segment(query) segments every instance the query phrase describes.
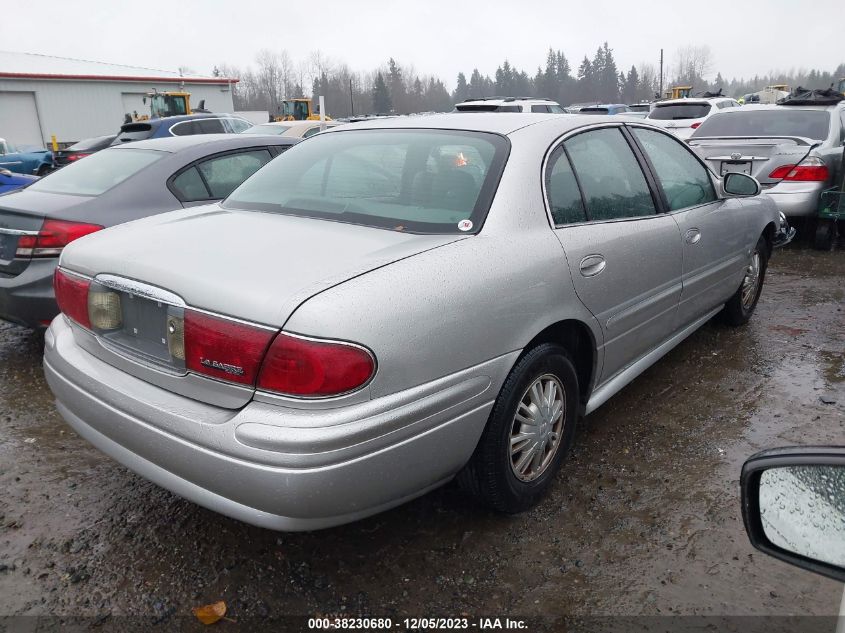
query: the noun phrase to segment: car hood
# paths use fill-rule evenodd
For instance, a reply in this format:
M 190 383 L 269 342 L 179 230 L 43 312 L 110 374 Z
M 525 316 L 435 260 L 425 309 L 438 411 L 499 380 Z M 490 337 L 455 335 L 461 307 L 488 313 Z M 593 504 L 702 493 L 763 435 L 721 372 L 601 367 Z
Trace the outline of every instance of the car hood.
M 144 282 L 178 294 L 190 306 L 276 327 L 282 327 L 292 312 L 306 299 L 326 289 L 389 263 L 465 238 L 459 235 L 418 235 L 328 221 L 252 211 L 225 209 L 216 204 L 155 216 L 121 225 L 87 236 L 66 247 L 61 260 L 61 266 L 88 276 L 108 273 Z
M 775 138 L 759 137 L 740 138 L 734 137 L 693 137 L 687 141 L 691 148 L 708 163 L 715 173 L 720 173 L 722 160 L 732 160 L 734 155 L 739 155 L 738 160 L 752 163 L 751 174 L 763 184 L 777 182 L 768 176 L 777 168 L 784 165 L 796 164 L 807 154 L 811 144 L 817 142 L 800 137 L 779 137 Z

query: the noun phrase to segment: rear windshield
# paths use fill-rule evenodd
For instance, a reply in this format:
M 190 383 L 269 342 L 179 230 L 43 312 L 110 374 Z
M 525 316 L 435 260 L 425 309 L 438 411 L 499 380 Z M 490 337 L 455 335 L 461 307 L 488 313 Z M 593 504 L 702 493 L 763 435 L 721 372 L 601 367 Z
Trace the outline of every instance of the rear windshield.
M 80 141 L 68 148 L 69 151 L 82 151 L 97 148 L 109 144 L 113 137 L 109 136 L 104 136 L 100 137 L 92 138 Z
M 456 108 L 458 112 L 521 112 L 521 109 L 519 105 L 507 105 L 485 104 L 473 104 L 471 105 L 457 105 Z
M 317 135 L 279 156 L 236 189 L 224 203 L 225 207 L 316 218 L 415 233 L 445 234 L 477 231 L 485 218 L 507 156 L 509 144 L 505 138 L 494 134 L 475 132 L 427 130 L 388 129 L 344 131 Z
M 246 134 L 280 135 L 292 127 L 290 125 L 274 124 L 260 124 L 249 127 L 241 133 Z
M 165 153 L 151 150 L 131 149 L 119 149 L 115 148 L 101 151 L 91 155 L 84 160 L 72 163 L 34 183 L 28 188 L 33 191 L 76 195 L 93 196 L 102 194 L 166 155 Z
M 153 128 L 151 124 L 145 123 L 136 123 L 132 124 L 127 124 L 122 126 L 120 131 L 112 144 L 119 144 L 124 142 L 128 142 L 142 140 L 149 138 L 153 132 Z
M 651 107 L 649 104 L 636 104 L 628 106 L 629 110 L 635 112 L 649 112 Z
M 677 120 L 701 118 L 707 116 L 711 109 L 711 105 L 706 103 L 675 103 L 677 104 L 657 105 L 652 109 L 647 118 L 661 120 Z
M 580 109 L 577 113 L 586 114 L 608 114 L 609 110 L 608 108 L 598 107 L 586 107 Z
M 693 137 L 716 136 L 761 137 L 795 136 L 818 140 L 822 140 L 828 137 L 830 126 L 830 113 L 822 110 L 803 110 L 786 107 L 776 110 L 761 110 L 754 107 L 749 107 L 733 112 L 719 113 L 708 119 L 693 133 Z

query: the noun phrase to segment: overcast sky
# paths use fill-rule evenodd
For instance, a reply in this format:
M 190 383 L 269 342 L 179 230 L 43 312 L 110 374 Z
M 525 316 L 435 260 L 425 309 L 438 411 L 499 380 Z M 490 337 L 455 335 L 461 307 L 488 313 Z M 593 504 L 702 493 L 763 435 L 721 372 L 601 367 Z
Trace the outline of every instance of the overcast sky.
M 658 0 L 583 0 L 568 2 L 551 0 L 419 1 L 362 0 L 294 2 L 246 0 L 189 0 L 139 3 L 108 0 L 41 1 L 13 3 L 0 20 L 0 49 L 46 54 L 172 70 L 183 65 L 205 75 L 217 64 L 252 65 L 259 49 L 286 49 L 297 62 L 317 48 L 336 61 L 345 61 L 353 70 L 368 71 L 394 57 L 402 65 L 412 64 L 418 73 L 438 75 L 453 89 L 457 72 L 477 68 L 490 76 L 504 59 L 532 74 L 543 63 L 549 46 L 563 51 L 575 70 L 584 55 L 593 56 L 597 47 L 607 39 L 622 70 L 644 61 L 656 64 L 662 47 L 670 70 L 674 53 L 685 45 L 709 45 L 712 53 L 712 77 L 719 71 L 727 78 L 805 67 L 833 71 L 845 58 L 843 0 L 744 0 L 740 2 L 685 2 Z

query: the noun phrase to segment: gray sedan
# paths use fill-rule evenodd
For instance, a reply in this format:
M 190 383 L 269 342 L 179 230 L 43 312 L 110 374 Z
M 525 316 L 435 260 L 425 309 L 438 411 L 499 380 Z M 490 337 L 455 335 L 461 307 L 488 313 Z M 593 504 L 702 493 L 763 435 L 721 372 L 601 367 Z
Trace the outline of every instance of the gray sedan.
M 256 525 L 285 530 L 315 529 L 347 522 L 390 508 L 456 477 L 481 502 L 502 512 L 516 513 L 536 503 L 550 486 L 574 438 L 575 424 L 719 312 L 730 325 L 743 325 L 755 310 L 778 225 L 778 212 L 753 178 L 737 173 L 718 180 L 685 144 L 656 127 L 618 117 L 533 114 L 453 114 L 380 120 L 337 128 L 296 146 L 248 179 L 222 203 L 166 214 L 85 237 L 65 249 L 55 284 L 62 312 L 47 331 L 44 366 L 60 412 L 77 433 L 136 472 L 203 506 Z
M 177 137 L 136 142 L 106 149 L 69 165 L 22 190 L 0 197 L 0 319 L 35 328 L 45 328 L 58 313 L 52 286 L 53 273 L 63 248 L 75 239 L 107 227 L 183 207 L 195 206 L 224 198 L 250 175 L 297 140 L 279 137 L 227 135 L 220 134 Z

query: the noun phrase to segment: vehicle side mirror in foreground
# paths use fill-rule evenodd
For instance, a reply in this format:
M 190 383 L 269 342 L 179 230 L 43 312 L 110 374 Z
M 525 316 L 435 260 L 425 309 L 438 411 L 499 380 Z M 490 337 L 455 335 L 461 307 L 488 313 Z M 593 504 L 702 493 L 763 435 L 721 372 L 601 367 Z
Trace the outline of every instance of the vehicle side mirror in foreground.
M 723 181 L 723 190 L 727 195 L 737 197 L 748 197 L 758 195 L 761 189 L 759 182 L 754 178 L 746 174 L 735 172 L 725 174 Z
M 746 529 L 753 547 L 793 565 L 845 582 L 845 447 L 797 447 L 775 449 L 758 453 L 747 460 L 743 466 L 741 478 L 742 512 Z

